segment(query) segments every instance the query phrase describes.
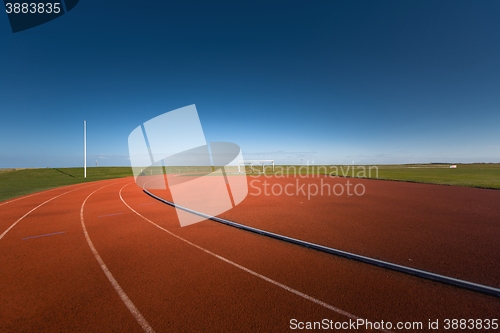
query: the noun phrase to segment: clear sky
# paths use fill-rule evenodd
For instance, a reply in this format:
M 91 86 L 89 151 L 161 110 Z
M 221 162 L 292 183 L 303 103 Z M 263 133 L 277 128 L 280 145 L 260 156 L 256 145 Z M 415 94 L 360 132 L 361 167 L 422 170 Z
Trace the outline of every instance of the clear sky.
M 88 165 L 129 165 L 127 139 L 131 131 L 140 124 L 162 113 L 195 103 L 208 141 L 226 141 L 238 143 L 246 159 L 274 159 L 281 164 L 310 163 L 320 164 L 349 163 L 360 164 L 450 162 L 500 162 L 500 1 L 177 1 L 112 1 L 82 0 L 73 10 L 55 20 L 22 32 L 12 33 L 6 13 L 0 15 L 0 167 L 58 167 L 83 165 L 83 119 L 88 121 Z

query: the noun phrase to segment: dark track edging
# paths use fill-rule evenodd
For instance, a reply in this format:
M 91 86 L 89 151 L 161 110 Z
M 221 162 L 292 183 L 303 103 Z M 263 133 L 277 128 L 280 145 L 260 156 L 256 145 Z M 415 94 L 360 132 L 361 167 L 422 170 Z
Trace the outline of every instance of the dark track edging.
M 208 215 L 173 203 L 157 196 L 145 189 L 142 189 L 145 193 L 153 198 L 171 206 L 202 217 L 207 219 L 254 233 L 286 242 L 326 253 L 365 263 L 379 267 L 396 271 L 421 278 L 473 291 L 500 298 L 500 289 L 446 276 L 397 264 L 368 257 L 312 243 L 274 233 L 244 225 L 231 221 L 217 217 Z

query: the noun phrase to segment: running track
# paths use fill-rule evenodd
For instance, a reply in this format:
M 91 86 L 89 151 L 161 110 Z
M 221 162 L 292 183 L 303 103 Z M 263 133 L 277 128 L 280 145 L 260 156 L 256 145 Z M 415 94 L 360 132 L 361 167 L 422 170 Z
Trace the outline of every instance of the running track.
M 326 318 L 336 321 L 363 318 L 373 321 L 421 321 L 426 325 L 428 320 L 498 318 L 500 303 L 497 298 L 455 288 L 302 248 L 208 221 L 183 228 L 179 227 L 174 209 L 146 195 L 129 178 L 76 185 L 56 189 L 10 201 L 0 203 L 0 332 L 36 331 L 129 332 L 255 331 L 272 332 L 289 331 L 289 320 L 316 321 Z M 500 191 L 467 189 L 391 182 L 377 182 L 390 190 L 383 190 L 367 180 L 367 202 L 380 200 L 379 205 L 367 206 L 361 211 L 348 196 L 332 204 L 332 198 L 320 197 L 310 201 L 287 197 L 269 197 L 264 200 L 250 196 L 239 206 L 223 215 L 239 222 L 295 237 L 399 263 L 411 254 L 417 267 L 499 287 L 498 246 L 500 214 L 494 203 L 498 203 Z M 455 227 L 463 227 L 467 216 L 450 229 L 448 200 L 459 211 L 458 216 L 474 212 L 478 227 L 460 234 Z M 405 208 L 417 215 L 403 214 L 401 190 L 409 192 Z M 331 221 L 337 233 L 326 232 L 326 221 Z M 476 200 L 478 193 L 486 193 L 478 206 Z M 430 199 L 422 198 L 422 191 L 434 196 Z M 428 225 L 411 222 L 431 220 Z M 436 214 L 446 221 L 440 224 Z M 409 216 L 402 221 L 395 216 Z

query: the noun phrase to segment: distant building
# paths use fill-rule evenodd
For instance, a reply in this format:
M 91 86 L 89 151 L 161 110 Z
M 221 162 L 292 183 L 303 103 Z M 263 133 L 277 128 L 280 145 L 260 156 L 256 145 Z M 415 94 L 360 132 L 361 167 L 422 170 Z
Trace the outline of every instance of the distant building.
M 457 165 L 450 165 L 450 168 L 457 168 Z

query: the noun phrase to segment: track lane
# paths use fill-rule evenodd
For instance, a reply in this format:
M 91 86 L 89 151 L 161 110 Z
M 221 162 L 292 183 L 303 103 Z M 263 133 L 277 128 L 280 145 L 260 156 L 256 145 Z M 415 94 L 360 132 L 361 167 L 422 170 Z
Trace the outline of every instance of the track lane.
M 124 184 L 133 183 L 133 179 L 125 179 L 92 195 L 87 201 L 83 212 L 89 235 L 110 271 L 133 302 L 156 331 L 287 331 L 292 317 L 305 322 L 324 319 L 342 320 L 346 318 L 223 262 L 170 236 L 127 210 L 117 194 Z M 180 236 L 236 263 L 327 303 L 373 321 L 420 320 L 455 317 L 485 318 L 500 313 L 499 303 L 491 298 L 420 282 L 373 268 L 360 267 L 358 263 L 280 244 L 273 240 L 263 240 L 253 235 L 208 221 L 180 229 L 174 210 L 143 194 L 141 189 L 132 184 L 124 188 L 123 197 L 138 212 Z M 57 198 L 28 216 L 0 242 L 0 259 L 9 269 L 7 276 L 0 276 L 0 284 L 8 293 L 0 292 L 0 302 L 7 305 L 8 310 L 0 322 L 0 331 L 128 331 L 142 330 L 115 292 L 90 251 L 80 226 L 80 204 L 94 189 Z M 38 235 L 55 231 L 61 224 L 67 227 L 66 233 L 24 240 L 36 230 Z
M 64 192 L 53 197 L 43 202 L 30 210 L 14 222 L 0 234 L 0 240 L 12 229 L 20 222 L 26 217 L 33 212 L 44 205 L 64 195 L 66 195 L 75 191 L 79 190 L 81 188 L 76 188 L 78 189 L 73 189 L 69 191 Z M 89 187 L 93 185 L 91 185 L 86 186 Z
M 234 262 L 226 258 L 212 252 L 189 241 L 181 237 L 156 223 L 139 213 L 123 200 L 121 193 L 124 187 L 120 191 L 120 198 L 125 205 L 136 214 L 159 229 L 195 248 L 209 255 L 226 263 L 242 270 L 245 272 L 285 290 L 293 294 L 303 298 L 334 312 L 353 320 L 357 320 L 361 318 L 348 312 L 326 303 L 320 300 L 310 296 L 267 277 Z
M 324 301 L 373 320 L 420 320 L 425 322 L 429 319 L 453 317 L 495 316 L 499 309 L 499 303 L 495 298 L 441 285 L 396 273 L 383 270 L 339 258 L 334 258 L 305 249 L 296 249 L 292 246 L 275 240 L 261 239 L 255 235 L 207 221 L 183 228 L 161 217 L 160 213 L 137 206 L 137 210 L 152 220 L 160 221 L 171 230 L 185 238 L 233 261 L 278 281 L 286 281 L 286 284 Z M 173 211 L 173 207 L 165 206 L 164 211 Z M 313 314 L 308 314 L 309 318 L 318 318 Z
M 480 293 L 497 297 L 500 297 L 500 289 L 489 286 L 482 285 L 429 272 L 368 257 L 305 241 L 255 228 L 208 214 L 179 205 L 155 195 L 145 189 L 142 190 L 147 194 L 163 203 L 175 208 L 178 211 L 183 211 L 213 221 L 259 235 L 317 251 L 330 254 L 382 268 L 391 270 L 434 281 Z M 160 227 L 153 222 L 145 218 L 149 222 L 170 233 L 168 230 Z M 135 211 L 136 214 L 141 215 Z
M 89 210 L 85 218 L 87 222 L 90 236 L 107 266 L 154 329 L 158 331 L 245 331 L 257 329 L 271 331 L 282 330 L 285 324 L 276 320 L 276 315 L 291 312 L 323 314 L 332 316 L 332 311 L 320 309 L 315 304 L 275 287 L 264 281 L 255 282 L 255 277 L 208 255 L 178 239 L 174 238 L 146 222 L 137 215 L 125 219 L 114 216 L 108 217 L 106 225 L 98 221 L 98 216 L 104 212 L 103 205 L 96 206 L 99 193 L 89 199 L 87 208 L 94 202 L 95 209 Z M 138 201 L 137 206 L 151 208 L 150 201 L 144 202 Z M 136 192 L 137 199 L 143 199 L 140 191 Z M 107 202 L 106 206 L 111 208 L 111 202 Z M 126 208 L 121 202 L 120 207 Z M 170 212 L 170 217 L 176 216 Z
M 450 186 L 374 180 L 337 178 L 299 178 L 300 184 L 315 184 L 344 185 L 348 180 L 352 184 L 364 184 L 366 191 L 363 196 L 338 196 L 317 195 L 308 200 L 303 195 L 253 196 L 254 191 L 250 185 L 248 197 L 239 205 L 220 215 L 220 217 L 272 232 L 362 255 L 485 285 L 500 288 L 500 270 L 496 264 L 500 261 L 500 247 L 498 241 L 500 237 L 500 191 Z M 255 179 L 268 182 L 268 193 L 274 184 L 284 187 L 291 182 L 296 182 L 296 178 L 249 178 L 249 182 Z M 168 197 L 166 191 L 152 191 Z
M 97 251 L 88 233 L 85 223 L 83 215 L 85 204 L 90 197 L 95 193 L 100 190 L 112 184 L 101 187 L 90 194 L 86 197 L 82 204 L 80 212 L 80 218 L 83 231 L 87 242 L 93 254 L 107 278 L 125 305 L 129 310 L 143 330 L 148 333 L 154 333 L 153 329 L 130 299 L 116 280 L 102 259 L 100 255 Z M 110 216 L 117 215 L 119 214 L 108 214 L 102 216 Z
M 0 332 L 20 332 L 87 331 L 101 332 L 113 330 L 120 331 L 141 331 L 140 326 L 136 323 L 103 274 L 89 249 L 80 224 L 79 208 L 87 195 L 103 184 L 117 182 L 112 180 L 92 184 L 93 186 L 54 199 L 36 210 L 25 218 L 0 241 L 0 265 L 2 269 L 0 276 L 0 303 L 2 307 L 0 325 Z M 56 229 L 65 232 L 45 237 L 28 238 L 33 235 L 48 234 Z
M 23 196 L 4 202 L 0 202 L 0 240 L 18 223 L 25 217 L 43 205 L 59 197 L 78 190 L 94 185 L 95 184 L 82 183 L 73 185 L 55 188 L 45 191 Z

